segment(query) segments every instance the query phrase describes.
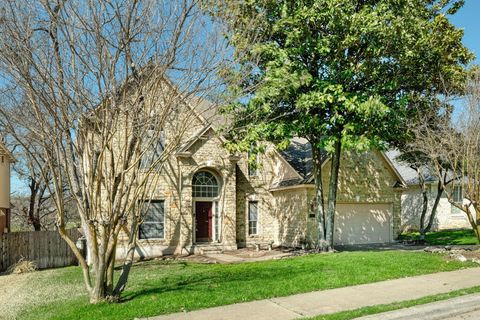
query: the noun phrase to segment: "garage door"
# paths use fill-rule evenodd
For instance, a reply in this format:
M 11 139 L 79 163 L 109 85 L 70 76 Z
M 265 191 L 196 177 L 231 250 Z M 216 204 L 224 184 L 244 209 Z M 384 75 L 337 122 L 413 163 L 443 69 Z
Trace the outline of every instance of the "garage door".
M 391 204 L 338 204 L 335 222 L 334 242 L 339 245 L 354 244 L 382 243 L 391 241 L 391 219 L 392 215 L 391 208 Z

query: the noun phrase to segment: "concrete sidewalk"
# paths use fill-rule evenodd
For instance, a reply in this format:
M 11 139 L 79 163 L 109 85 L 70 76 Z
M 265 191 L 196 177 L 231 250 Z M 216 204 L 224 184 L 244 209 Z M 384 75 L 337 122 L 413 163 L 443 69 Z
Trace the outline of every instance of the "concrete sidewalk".
M 188 312 L 145 318 L 151 320 L 185 320 L 189 319 L 202 320 L 215 320 L 256 319 L 260 320 L 267 319 L 294 319 L 357 309 L 363 307 L 417 299 L 423 297 L 472 287 L 480 285 L 480 267 L 467 269 L 386 281 L 354 286 L 300 294 L 285 297 L 268 299 L 230 305 Z

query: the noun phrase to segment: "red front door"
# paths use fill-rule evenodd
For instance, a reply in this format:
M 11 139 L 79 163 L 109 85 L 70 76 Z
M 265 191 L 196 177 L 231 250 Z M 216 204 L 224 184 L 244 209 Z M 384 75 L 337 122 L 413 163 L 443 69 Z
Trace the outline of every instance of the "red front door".
M 212 241 L 212 202 L 195 202 L 196 226 L 196 242 L 208 242 Z

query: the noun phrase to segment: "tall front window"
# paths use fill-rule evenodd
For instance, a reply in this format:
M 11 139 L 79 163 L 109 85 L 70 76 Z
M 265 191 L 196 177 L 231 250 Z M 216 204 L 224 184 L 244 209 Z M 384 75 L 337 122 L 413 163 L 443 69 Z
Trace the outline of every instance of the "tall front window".
M 452 193 L 452 198 L 455 203 L 462 203 L 463 201 L 463 193 L 462 186 L 455 186 Z
M 192 183 L 192 196 L 202 198 L 214 198 L 218 197 L 219 189 L 218 182 L 214 175 L 209 172 L 205 171 L 200 171 L 194 175 Z
M 249 235 L 257 235 L 258 233 L 258 202 L 256 201 L 249 201 L 248 206 L 248 231 Z
M 149 204 L 144 217 L 142 223 L 139 228 L 139 239 L 164 239 L 164 224 L 165 220 L 164 207 L 164 200 L 152 200 Z

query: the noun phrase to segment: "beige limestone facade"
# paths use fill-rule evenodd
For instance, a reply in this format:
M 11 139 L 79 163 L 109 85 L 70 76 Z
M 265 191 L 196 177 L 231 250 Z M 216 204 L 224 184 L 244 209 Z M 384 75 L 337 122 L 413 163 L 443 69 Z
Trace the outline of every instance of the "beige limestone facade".
M 394 166 L 403 178 L 406 185 L 401 195 L 401 211 L 400 220 L 398 224 L 401 232 L 414 231 L 419 231 L 420 219 L 423 206 L 423 195 L 417 172 L 408 165 L 398 159 L 400 152 L 397 150 L 390 150 L 386 154 Z M 447 193 L 452 196 L 452 200 L 457 203 L 469 204 L 468 199 L 464 198 L 462 187 L 457 183 L 450 183 L 447 187 L 447 192 L 443 192 L 439 201 L 431 231 L 454 229 L 470 229 L 471 226 L 465 213 L 449 201 Z M 427 218 L 430 214 L 438 191 L 438 181 L 435 175 L 427 174 L 425 177 L 428 203 L 427 208 Z M 475 212 L 471 211 L 474 217 Z
M 163 208 L 159 219 L 163 219 L 162 231 L 157 236 L 139 237 L 136 258 L 145 258 L 171 254 L 185 254 L 201 252 L 208 250 L 231 250 L 248 246 L 285 246 L 289 247 L 312 246 L 316 243 L 316 219 L 314 211 L 314 188 L 312 176 L 298 165 L 301 157 L 303 167 L 309 167 L 308 145 L 305 140 L 297 139 L 297 147 L 304 151 L 297 158 L 293 149 L 293 155 L 287 156 L 289 150 L 279 151 L 272 145 L 268 145 L 264 153 L 257 156 L 257 168 L 249 168 L 248 154 L 232 154 L 225 147 L 225 141 L 208 120 L 192 108 L 182 111 L 182 117 L 191 112 L 182 142 L 176 153 L 171 156 L 159 174 L 161 179 L 151 201 L 157 201 Z M 347 238 L 338 236 L 338 244 L 389 242 L 394 240 L 398 234 L 400 214 L 401 179 L 381 152 L 372 151 L 364 153 L 349 152 L 344 154 L 341 161 L 337 221 L 349 215 L 358 224 Z M 173 118 L 169 128 L 165 128 L 167 145 L 178 125 Z M 206 184 L 202 187 L 197 185 L 198 176 L 215 180 L 215 186 Z M 124 256 L 126 249 L 120 245 L 116 257 Z M 324 162 L 324 172 L 329 172 L 329 159 Z M 347 234 L 349 230 L 341 230 L 341 225 L 337 234 Z M 217 192 L 209 193 L 211 188 L 216 188 Z M 198 188 L 208 190 L 203 193 Z

